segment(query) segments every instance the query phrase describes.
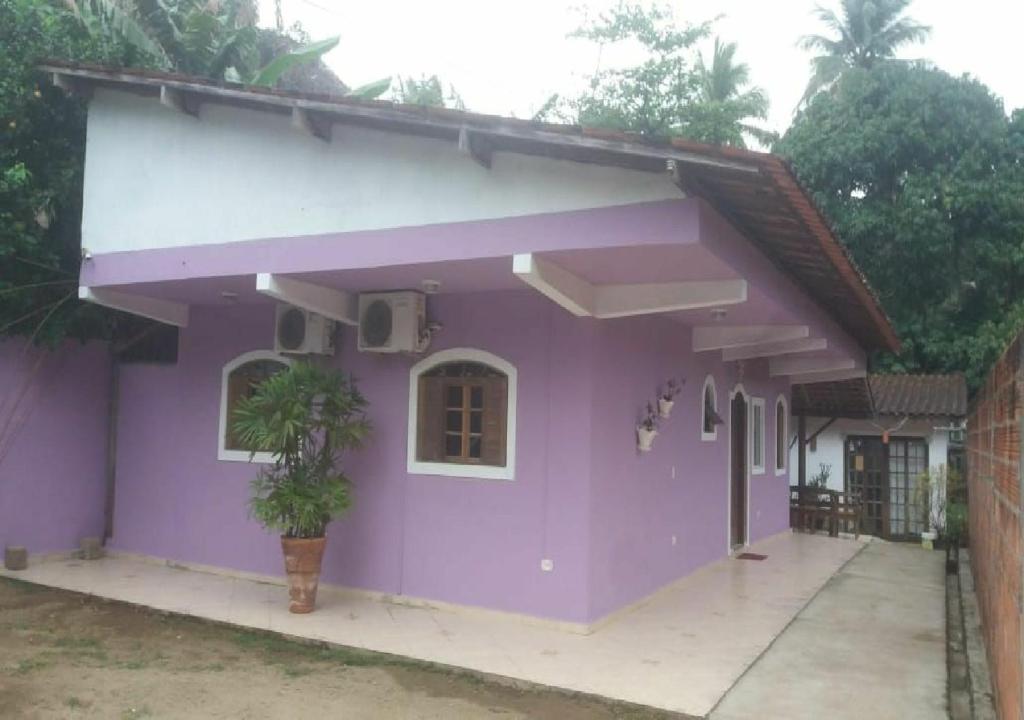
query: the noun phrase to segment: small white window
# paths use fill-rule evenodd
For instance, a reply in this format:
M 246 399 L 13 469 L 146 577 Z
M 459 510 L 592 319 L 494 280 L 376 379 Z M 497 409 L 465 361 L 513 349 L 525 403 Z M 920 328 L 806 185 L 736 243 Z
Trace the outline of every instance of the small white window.
M 717 437 L 717 426 L 723 422 L 717 412 L 717 395 L 713 376 L 709 375 L 705 378 L 702 392 L 701 411 L 701 440 L 706 441 L 714 441 Z
M 788 406 L 785 397 L 781 395 L 777 398 L 776 405 L 775 430 L 775 475 L 786 475 L 788 450 Z
M 753 474 L 763 474 L 765 470 L 765 402 L 763 398 L 751 398 L 750 428 L 751 434 L 751 462 Z
M 218 459 L 224 461 L 273 463 L 273 454 L 268 452 L 251 453 L 236 438 L 232 429 L 233 414 L 239 400 L 250 395 L 261 381 L 291 365 L 292 360 L 271 351 L 253 351 L 236 357 L 224 366 L 222 373 L 222 382 L 219 424 Z
M 469 349 L 453 349 L 436 353 L 415 365 L 411 370 L 407 459 L 408 473 L 484 479 L 512 479 L 514 475 L 516 408 L 516 368 L 504 360 L 484 351 Z

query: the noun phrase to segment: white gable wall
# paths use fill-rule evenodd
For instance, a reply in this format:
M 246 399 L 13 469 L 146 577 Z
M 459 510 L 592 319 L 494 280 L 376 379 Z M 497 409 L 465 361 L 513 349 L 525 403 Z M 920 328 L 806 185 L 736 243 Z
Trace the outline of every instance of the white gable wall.
M 890 429 L 891 437 L 917 437 L 925 439 L 928 444 L 928 460 L 930 469 L 946 464 L 949 432 L 935 429 L 949 426 L 948 420 L 910 420 L 897 430 L 892 430 L 898 423 L 897 419 L 888 418 L 875 422 L 847 419 L 838 420 L 816 438 L 816 450 L 812 451 L 809 445 L 807 455 L 807 482 L 819 473 L 821 464 L 831 465 L 828 488 L 840 491 L 844 491 L 844 441 L 851 436 L 881 436 L 883 429 Z M 817 418 L 807 417 L 807 435 L 811 435 L 826 422 L 828 418 Z M 794 442 L 790 451 L 793 484 L 796 484 L 796 469 L 798 465 L 798 447 Z M 797 428 L 797 421 L 794 416 L 791 420 L 791 428 Z
M 201 105 L 200 120 L 164 107 L 156 99 L 98 88 L 89 106 L 82 245 L 94 254 L 123 251 L 466 221 L 583 209 L 679 198 L 683 195 L 666 175 L 497 152 L 489 171 L 458 150 L 456 143 L 335 124 L 330 144 L 292 128 L 290 117 L 211 103 Z

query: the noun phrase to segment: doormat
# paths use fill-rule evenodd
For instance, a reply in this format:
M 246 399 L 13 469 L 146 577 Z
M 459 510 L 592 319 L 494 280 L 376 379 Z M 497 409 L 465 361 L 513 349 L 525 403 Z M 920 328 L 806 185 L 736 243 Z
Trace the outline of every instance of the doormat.
M 745 552 L 735 556 L 741 560 L 747 560 L 762 561 L 766 559 L 767 555 L 760 554 L 754 553 Z

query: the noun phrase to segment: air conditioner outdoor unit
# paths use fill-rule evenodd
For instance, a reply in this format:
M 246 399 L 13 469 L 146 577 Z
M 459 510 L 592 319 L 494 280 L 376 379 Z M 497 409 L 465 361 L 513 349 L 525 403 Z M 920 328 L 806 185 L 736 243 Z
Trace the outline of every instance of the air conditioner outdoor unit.
M 288 304 L 279 304 L 276 309 L 274 348 L 276 352 L 292 354 L 313 354 L 334 355 L 334 322 L 323 316 Z
M 424 294 L 417 291 L 399 291 L 395 292 L 361 293 L 359 297 L 359 319 L 358 350 L 364 352 L 387 353 L 420 353 L 426 350 L 430 341 L 430 334 L 426 326 L 426 303 Z

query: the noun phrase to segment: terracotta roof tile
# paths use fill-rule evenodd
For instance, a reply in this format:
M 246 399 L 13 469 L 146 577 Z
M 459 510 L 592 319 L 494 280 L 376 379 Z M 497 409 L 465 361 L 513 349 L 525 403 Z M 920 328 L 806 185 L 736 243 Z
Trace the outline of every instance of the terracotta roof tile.
M 967 412 L 967 389 L 963 374 L 934 375 L 890 375 L 876 374 L 868 377 L 877 414 L 886 415 L 933 416 L 964 417 Z

